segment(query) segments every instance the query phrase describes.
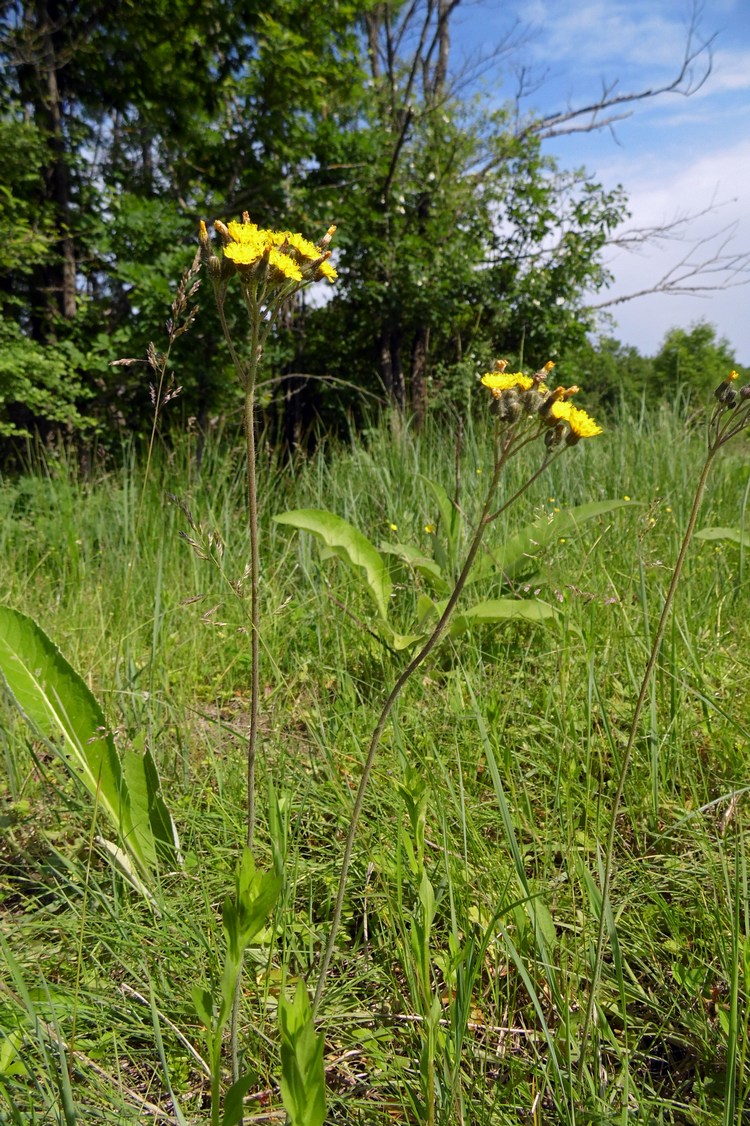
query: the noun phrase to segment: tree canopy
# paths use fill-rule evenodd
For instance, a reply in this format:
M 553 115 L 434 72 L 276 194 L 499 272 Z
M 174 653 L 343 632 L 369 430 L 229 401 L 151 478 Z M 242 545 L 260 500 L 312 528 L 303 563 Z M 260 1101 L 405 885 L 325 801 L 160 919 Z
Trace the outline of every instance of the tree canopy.
M 198 220 L 250 213 L 257 222 L 322 232 L 336 221 L 339 283 L 330 301 L 291 308 L 268 356 L 291 442 L 312 409 L 326 410 L 335 383 L 337 408 L 355 403 L 363 389 L 422 418 L 429 405 L 463 398 L 469 381 L 498 354 L 531 363 L 584 349 L 594 323 L 590 298 L 609 284 L 602 253 L 628 211 L 623 189 L 607 190 L 582 169 L 562 169 L 544 150 L 544 140 L 559 130 L 601 127 L 590 106 L 542 118 L 486 103 L 451 67 L 451 17 L 460 0 L 418 0 L 411 4 L 340 0 L 317 6 L 304 0 L 157 0 L 147 9 L 128 0 L 18 0 L 0 5 L 0 160 L 5 171 L 0 206 L 4 236 L 0 256 L 0 438 L 59 427 L 72 434 L 144 433 L 150 418 L 148 343 L 159 336 L 177 280 L 193 258 Z M 200 421 L 231 406 L 236 394 L 208 300 L 188 341 L 175 351 L 184 412 Z M 145 362 L 111 367 L 123 355 Z M 602 97 L 600 112 L 622 99 Z

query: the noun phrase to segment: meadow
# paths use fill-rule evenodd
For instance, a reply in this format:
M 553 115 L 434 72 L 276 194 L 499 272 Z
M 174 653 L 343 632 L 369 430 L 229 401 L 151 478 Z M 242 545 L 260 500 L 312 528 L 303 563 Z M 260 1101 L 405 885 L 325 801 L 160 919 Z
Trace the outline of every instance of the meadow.
M 486 547 L 500 547 L 519 527 L 592 501 L 627 500 L 623 506 L 554 538 L 504 594 L 542 601 L 556 612 L 547 620 L 476 625 L 442 642 L 408 684 L 385 731 L 356 841 L 341 930 L 316 1023 L 323 1033 L 328 1123 L 427 1122 L 425 1060 L 433 1060 L 432 1120 L 452 1126 L 519 1123 L 739 1123 L 747 1120 L 750 923 L 748 900 L 748 563 L 743 545 L 724 538 L 693 540 L 652 683 L 619 809 L 605 952 L 592 1025 L 581 1042 L 601 908 L 600 887 L 618 773 L 636 698 L 705 452 L 705 413 L 666 406 L 651 413 L 628 410 L 599 437 L 570 449 L 487 534 Z M 223 955 L 221 912 L 244 838 L 248 678 L 247 604 L 234 593 L 248 560 L 244 442 L 229 426 L 200 447 L 194 434 L 158 448 L 151 464 L 125 449 L 121 465 L 95 462 L 84 474 L 64 450 L 38 451 L 27 471 L 0 482 L 0 602 L 33 617 L 95 691 L 119 746 L 151 749 L 180 836 L 183 865 L 161 873 L 152 905 L 130 887 L 97 846 L 94 805 L 6 698 L 0 712 L 3 764 L 0 780 L 0 1120 L 15 1123 L 209 1122 L 210 1083 L 191 987 L 216 983 Z M 252 1079 L 245 1100 L 245 1122 L 280 1122 L 278 996 L 303 981 L 312 993 L 329 927 L 353 797 L 377 712 L 406 660 L 371 631 L 372 602 L 341 559 L 324 557 L 313 537 L 271 520 L 289 509 L 323 508 L 342 516 L 377 544 L 412 543 L 431 556 L 443 533 L 430 480 L 456 493 L 456 426 L 429 421 L 420 435 L 386 417 L 352 438 L 322 441 L 314 455 L 283 462 L 260 435 L 257 472 L 261 537 L 261 698 L 256 863 L 283 866 L 283 886 L 267 927 L 246 953 L 238 1047 Z M 717 458 L 698 528 L 742 528 L 750 485 L 746 438 L 742 435 Z M 470 529 L 491 455 L 488 418 L 477 402 L 466 414 L 460 452 L 460 508 Z M 394 616 L 406 625 L 415 615 L 425 579 L 393 559 Z M 221 571 L 189 548 L 185 510 L 220 544 Z M 511 462 L 501 490 L 510 496 L 536 465 L 532 450 Z M 435 895 L 428 935 L 421 928 L 425 872 Z

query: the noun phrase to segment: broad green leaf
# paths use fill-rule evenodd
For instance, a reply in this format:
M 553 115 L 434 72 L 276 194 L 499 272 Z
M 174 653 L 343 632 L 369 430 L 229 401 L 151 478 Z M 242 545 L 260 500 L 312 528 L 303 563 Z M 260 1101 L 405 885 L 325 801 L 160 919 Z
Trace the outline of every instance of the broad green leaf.
M 115 827 L 125 848 L 142 875 L 152 875 L 157 848 L 172 865 L 176 860 L 176 839 L 171 818 L 158 792 L 158 777 L 151 757 L 128 752 L 123 768 L 100 706 L 86 684 L 40 627 L 29 617 L 7 607 L 0 607 L 0 673 L 24 717 L 44 736 L 61 740 L 60 753 L 67 766 L 85 786 L 99 808 Z
M 285 512 L 273 517 L 275 522 L 309 532 L 321 540 L 329 551 L 348 564 L 359 578 L 364 578 L 382 618 L 387 619 L 389 602 L 392 586 L 386 563 L 372 543 L 357 529 L 342 518 L 326 510 L 308 509 Z
M 202 1024 L 210 1031 L 213 1026 L 213 1001 L 211 993 L 207 990 L 197 986 L 193 986 L 191 993 L 194 1008 L 197 1015 Z
M 478 603 L 462 612 L 454 614 L 450 621 L 448 631 L 451 636 L 459 636 L 475 625 L 488 624 L 512 620 L 524 620 L 532 622 L 541 622 L 555 619 L 558 612 L 555 608 L 538 599 L 496 599 Z M 418 600 L 419 625 L 427 630 L 443 612 L 446 605 L 445 601 L 436 603 L 423 595 Z
M 26 1068 L 19 1056 L 19 1051 L 23 1041 L 22 1031 L 15 1029 L 0 1039 L 0 1077 L 8 1077 L 26 1074 Z
M 291 1126 L 322 1126 L 325 1118 L 325 1076 L 323 1062 L 324 1036 L 316 1033 L 304 982 L 299 981 L 293 1001 L 288 1000 L 283 991 L 279 998 L 279 1023 L 281 1042 L 281 1095 Z
M 420 593 L 417 600 L 417 627 L 423 631 L 427 630 L 432 618 L 436 620 L 442 613 L 445 608 L 447 601 L 436 602 L 423 593 Z
M 458 636 L 477 625 L 521 620 L 538 623 L 557 619 L 557 609 L 538 599 L 515 600 L 511 599 L 496 599 L 479 603 L 452 618 L 449 627 L 449 632 L 452 637 Z
M 425 578 L 438 593 L 447 595 L 450 591 L 450 585 L 443 576 L 440 568 L 435 560 L 425 555 L 411 545 L 399 543 L 393 545 L 380 543 L 379 550 L 381 554 L 394 556 L 402 560 L 411 568 Z
M 695 538 L 707 541 L 729 541 L 738 545 L 745 546 L 750 546 L 750 538 L 744 537 L 739 529 L 726 527 L 707 527 L 695 533 Z
M 524 527 L 494 552 L 486 552 L 472 570 L 468 581 L 472 583 L 500 572 L 506 579 L 515 579 L 530 569 L 535 558 L 551 544 L 575 536 L 586 522 L 633 503 L 622 500 L 609 500 L 586 503 L 542 518 Z
M 221 1126 L 236 1126 L 242 1117 L 244 1097 L 257 1078 L 253 1071 L 240 1077 L 227 1091 L 224 1100 L 224 1106 L 221 1121 Z
M 158 774 L 151 752 L 147 750 L 142 754 L 128 750 L 123 754 L 122 768 L 130 800 L 133 830 L 142 842 L 143 848 L 151 854 L 151 863 L 155 864 L 157 859 L 173 867 L 179 860 L 179 843 L 176 827 L 161 795 Z

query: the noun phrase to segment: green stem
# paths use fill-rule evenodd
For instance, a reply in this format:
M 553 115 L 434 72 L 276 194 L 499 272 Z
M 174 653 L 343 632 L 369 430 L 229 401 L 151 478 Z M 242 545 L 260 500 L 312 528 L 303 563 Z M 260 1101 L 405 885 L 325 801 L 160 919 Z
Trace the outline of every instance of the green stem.
M 718 437 L 709 447 L 708 454 L 697 487 L 688 523 L 667 593 L 636 703 L 613 802 L 607 842 L 604 874 L 602 885 L 600 915 L 593 972 L 581 1037 L 581 1050 L 579 1066 L 579 1080 L 582 1076 L 585 1061 L 585 1046 L 590 1028 L 603 958 L 604 938 L 614 864 L 614 852 L 617 822 L 640 719 L 647 695 L 689 545 L 692 539 L 712 463 L 722 441 Z
M 250 544 L 250 626 L 251 674 L 250 726 L 246 755 L 246 799 L 247 847 L 252 850 L 255 832 L 255 770 L 257 750 L 259 715 L 259 544 L 255 435 L 255 387 L 260 356 L 260 311 L 255 303 L 247 301 L 251 327 L 250 356 L 247 366 L 242 362 L 234 346 L 224 313 L 223 304 L 217 293 L 217 305 L 223 333 L 244 392 L 244 409 L 243 413 L 247 456 L 248 513 Z M 232 1006 L 230 1029 L 230 1051 L 233 1081 L 239 1080 L 239 1025 L 242 973 L 239 969 Z
M 331 926 L 323 956 L 312 1009 L 313 1017 L 317 1015 L 339 930 L 352 854 L 362 808 L 381 738 L 391 712 L 405 685 L 441 640 L 453 611 L 465 585 L 479 549 L 486 528 L 491 519 L 490 508 L 503 468 L 509 459 L 523 443 L 514 443 L 515 435 L 511 432 L 498 452 L 492 478 L 478 523 L 463 566 L 443 613 L 428 640 L 399 676 L 384 704 L 372 735 L 356 795 L 346 838 Z
M 258 734 L 259 706 L 259 548 L 256 467 L 254 386 L 250 385 L 245 394 L 244 413 L 247 453 L 248 503 L 250 538 L 251 664 L 251 695 L 250 728 L 247 745 L 247 847 L 252 850 L 254 844 L 255 826 L 255 770 Z

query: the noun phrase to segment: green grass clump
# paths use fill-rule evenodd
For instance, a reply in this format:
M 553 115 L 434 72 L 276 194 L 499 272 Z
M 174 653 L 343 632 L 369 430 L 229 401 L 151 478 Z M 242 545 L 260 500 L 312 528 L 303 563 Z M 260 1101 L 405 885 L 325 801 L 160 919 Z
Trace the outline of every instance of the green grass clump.
M 666 411 L 628 420 L 562 458 L 487 535 L 490 548 L 535 517 L 589 501 L 628 496 L 633 503 L 549 549 L 516 594 L 538 594 L 561 611 L 556 625 L 508 623 L 445 642 L 407 686 L 386 733 L 357 841 L 341 937 L 321 1009 L 330 1122 L 415 1121 L 424 1115 L 420 1060 L 430 1019 L 414 936 L 424 932 L 424 873 L 436 901 L 427 939 L 430 989 L 440 1002 L 432 1039 L 437 1061 L 437 1121 L 447 1124 L 540 1122 L 740 1123 L 748 1095 L 747 996 L 750 957 L 747 882 L 747 590 L 738 545 L 694 542 L 635 747 L 618 824 L 606 957 L 591 1042 L 580 1044 L 601 906 L 599 891 L 611 806 L 632 712 L 705 449 L 703 430 Z M 242 446 L 224 437 L 197 459 L 188 441 L 158 458 L 147 479 L 137 459 L 81 477 L 63 458 L 0 485 L 0 598 L 38 621 L 97 693 L 119 744 L 151 748 L 181 837 L 185 869 L 161 874 L 156 914 L 120 880 L 96 849 L 90 805 L 9 706 L 3 708 L 0 863 L 0 1118 L 17 1123 L 179 1121 L 207 1121 L 210 1087 L 190 989 L 216 985 L 224 951 L 220 912 L 244 837 L 248 670 L 245 608 L 226 581 L 242 579 L 248 555 Z M 429 548 L 435 502 L 424 475 L 455 491 L 454 436 L 436 425 L 417 437 L 384 422 L 350 445 L 327 444 L 315 457 L 282 467 L 268 454 L 258 462 L 262 558 L 262 699 L 257 863 L 267 870 L 281 856 L 286 879 L 268 931 L 247 956 L 239 1050 L 253 1075 L 245 1116 L 259 1122 L 280 1106 L 277 1012 L 282 981 L 314 983 L 328 929 L 352 800 L 373 723 L 401 665 L 364 629 L 372 608 L 341 562 L 323 559 L 312 540 L 271 522 L 284 509 L 316 507 L 339 513 L 377 543 L 394 537 Z M 740 441 L 716 465 L 699 526 L 738 527 L 750 474 Z M 488 458 L 484 434 L 466 427 L 459 497 L 468 525 L 476 514 Z M 185 516 L 166 494 L 175 494 L 223 546 L 221 574 L 185 546 Z M 530 472 L 519 456 L 502 487 L 511 495 Z M 411 613 L 415 583 L 396 574 L 396 595 Z

